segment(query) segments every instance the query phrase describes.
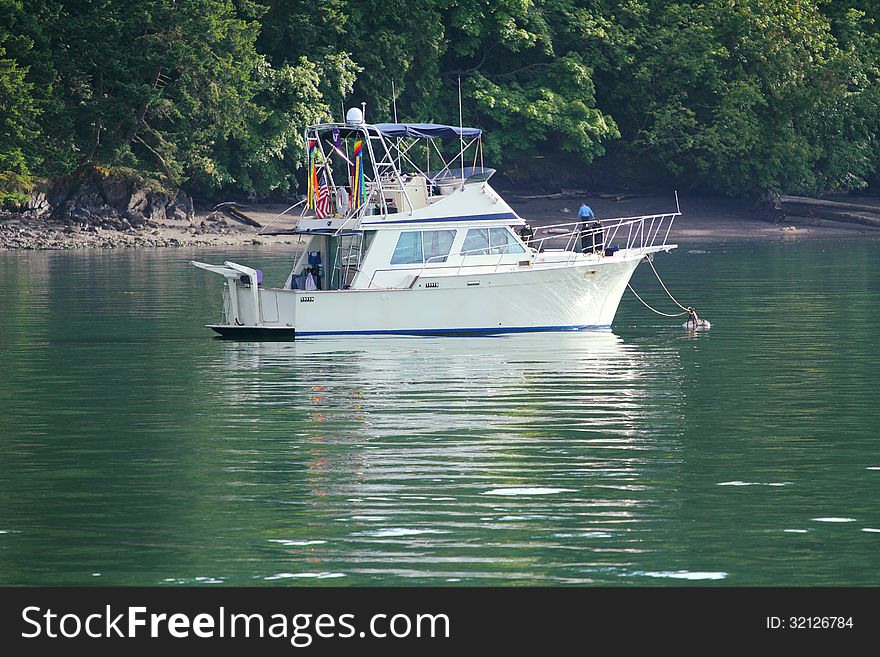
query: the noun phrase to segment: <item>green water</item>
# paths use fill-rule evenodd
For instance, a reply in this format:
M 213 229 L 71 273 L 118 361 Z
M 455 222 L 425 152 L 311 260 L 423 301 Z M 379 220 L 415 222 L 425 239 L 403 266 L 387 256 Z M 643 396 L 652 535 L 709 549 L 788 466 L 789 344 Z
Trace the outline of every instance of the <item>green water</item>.
M 688 245 L 656 262 L 672 290 L 714 323 L 711 332 L 690 336 L 674 321 L 651 315 L 627 294 L 611 333 L 541 334 L 486 338 L 352 338 L 264 344 L 216 341 L 202 324 L 218 319 L 220 278 L 188 267 L 190 257 L 219 262 L 227 258 L 264 267 L 269 283 L 283 280 L 289 260 L 283 251 L 268 248 L 220 252 L 182 250 L 0 253 L 0 584 L 121 585 L 191 584 L 474 585 L 880 585 L 880 348 L 880 273 L 877 240 Z M 640 267 L 633 284 L 652 302 L 668 310 L 648 268 Z

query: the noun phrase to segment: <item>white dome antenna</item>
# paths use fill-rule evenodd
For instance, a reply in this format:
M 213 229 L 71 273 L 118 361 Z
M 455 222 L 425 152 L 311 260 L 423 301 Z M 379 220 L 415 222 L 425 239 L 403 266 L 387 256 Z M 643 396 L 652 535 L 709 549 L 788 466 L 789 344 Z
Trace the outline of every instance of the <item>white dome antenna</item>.
M 364 122 L 363 114 L 362 110 L 356 107 L 352 107 L 347 111 L 346 116 L 346 122 L 349 124 L 363 124 Z

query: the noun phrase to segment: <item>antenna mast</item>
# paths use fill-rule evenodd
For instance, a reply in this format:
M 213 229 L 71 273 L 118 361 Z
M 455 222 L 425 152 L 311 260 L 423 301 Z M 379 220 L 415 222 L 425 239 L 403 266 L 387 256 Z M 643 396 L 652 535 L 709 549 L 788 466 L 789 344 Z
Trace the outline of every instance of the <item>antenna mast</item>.
M 392 98 L 394 121 L 396 123 L 398 123 L 398 118 L 396 102 L 396 92 L 394 79 L 392 78 L 391 82 L 392 90 Z M 397 151 L 398 155 L 397 162 L 398 171 L 400 171 L 402 158 L 400 148 L 400 138 L 397 141 Z
M 462 173 L 462 177 L 464 180 L 464 160 L 463 156 L 464 150 L 463 123 L 462 97 L 461 92 L 461 78 L 459 75 L 458 80 L 458 100 L 459 108 L 460 130 L 460 158 Z

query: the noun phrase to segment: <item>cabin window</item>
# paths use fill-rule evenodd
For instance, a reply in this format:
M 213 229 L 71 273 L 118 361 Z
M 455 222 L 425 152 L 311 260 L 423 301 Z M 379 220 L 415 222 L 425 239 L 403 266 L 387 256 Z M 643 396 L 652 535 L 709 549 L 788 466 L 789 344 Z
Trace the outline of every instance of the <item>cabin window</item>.
M 456 234 L 456 230 L 438 230 L 436 231 L 423 231 L 423 251 L 426 262 L 433 263 L 446 262 L 448 254 L 450 253 L 454 239 Z
M 525 249 L 517 241 L 513 234 L 506 228 L 490 228 L 490 239 L 491 253 L 496 254 L 504 253 L 507 254 L 517 254 L 524 253 Z
M 445 262 L 453 243 L 456 230 L 439 230 L 437 231 L 405 231 L 401 233 L 391 259 L 391 265 L 404 264 L 421 264 L 425 262 L 434 263 Z
M 364 231 L 363 236 L 363 252 L 364 254 L 368 252 L 377 233 L 377 230 L 372 230 L 368 231 Z
M 421 231 L 406 231 L 401 233 L 391 259 L 391 265 L 402 264 L 423 263 L 423 256 L 421 236 Z
M 485 255 L 488 253 L 489 239 L 488 229 L 484 228 L 469 229 L 466 235 L 462 248 L 461 255 Z
M 517 254 L 524 253 L 525 249 L 517 241 L 513 234 L 506 228 L 480 228 L 469 230 L 465 238 L 461 254 L 469 256 L 476 255 L 501 254 Z

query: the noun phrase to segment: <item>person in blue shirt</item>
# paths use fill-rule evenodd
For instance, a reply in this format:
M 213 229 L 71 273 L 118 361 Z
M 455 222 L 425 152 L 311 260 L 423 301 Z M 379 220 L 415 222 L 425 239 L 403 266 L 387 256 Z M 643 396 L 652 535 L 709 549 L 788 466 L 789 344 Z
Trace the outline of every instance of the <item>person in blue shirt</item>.
M 581 237 L 581 245 L 583 253 L 595 253 L 602 250 L 604 241 L 604 233 L 601 222 L 599 222 L 591 208 L 584 202 L 581 206 L 578 213 L 579 221 L 578 227 Z

